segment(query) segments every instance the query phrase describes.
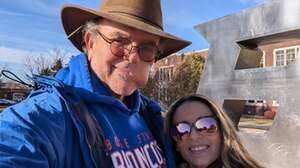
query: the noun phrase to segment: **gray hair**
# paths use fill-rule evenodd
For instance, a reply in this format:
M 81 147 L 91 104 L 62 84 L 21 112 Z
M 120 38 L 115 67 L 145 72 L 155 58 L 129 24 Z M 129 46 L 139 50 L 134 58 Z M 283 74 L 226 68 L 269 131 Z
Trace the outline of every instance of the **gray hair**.
M 97 35 L 96 30 L 98 25 L 101 23 L 102 19 L 95 19 L 93 20 L 88 21 L 83 25 L 82 30 L 82 34 L 83 38 L 81 39 L 84 39 L 84 37 L 85 33 L 90 32 L 92 35 L 92 37 L 94 40 Z M 82 43 L 82 49 L 85 54 L 87 54 L 86 44 L 85 44 L 84 40 L 82 41 L 83 45 Z

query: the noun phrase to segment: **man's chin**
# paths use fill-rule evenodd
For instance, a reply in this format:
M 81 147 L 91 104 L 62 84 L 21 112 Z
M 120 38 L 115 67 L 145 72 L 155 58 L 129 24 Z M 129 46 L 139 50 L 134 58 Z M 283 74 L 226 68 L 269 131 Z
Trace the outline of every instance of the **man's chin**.
M 124 97 L 129 96 L 137 89 L 114 89 L 113 91 L 112 89 L 113 95 L 114 97 L 120 99 L 121 101 Z

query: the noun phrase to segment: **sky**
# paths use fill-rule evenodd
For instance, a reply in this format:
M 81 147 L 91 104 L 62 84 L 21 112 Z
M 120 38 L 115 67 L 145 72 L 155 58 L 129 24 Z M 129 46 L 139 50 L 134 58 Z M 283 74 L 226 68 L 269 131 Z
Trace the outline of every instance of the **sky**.
M 80 5 L 85 7 L 97 9 L 102 2 L 98 0 L 0 0 L 0 69 L 8 69 L 17 73 L 28 73 L 27 68 L 23 65 L 27 58 L 42 55 L 46 56 L 55 49 L 59 49 L 68 55 L 77 55 L 79 52 L 66 37 L 60 19 L 60 10 L 62 5 L 70 3 Z M 250 8 L 262 3 L 267 2 L 271 0 L 161 0 L 164 23 L 164 30 L 167 32 L 183 38 L 192 42 L 193 44 L 179 52 L 186 52 L 208 48 L 210 47 L 206 41 L 194 28 L 196 25 L 243 10 L 243 9 Z

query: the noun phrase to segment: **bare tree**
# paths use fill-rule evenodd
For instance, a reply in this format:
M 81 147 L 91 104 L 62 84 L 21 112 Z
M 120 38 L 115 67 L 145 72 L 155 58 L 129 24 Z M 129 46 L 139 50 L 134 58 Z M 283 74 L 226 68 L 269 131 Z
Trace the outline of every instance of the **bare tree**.
M 41 54 L 37 56 L 35 55 L 27 56 L 25 60 L 25 65 L 31 74 L 41 74 L 43 70 L 49 68 L 50 66 L 50 61 L 45 55 Z
M 59 48 L 55 48 L 51 50 L 50 49 L 49 55 L 53 58 L 53 62 L 55 62 L 57 60 L 61 60 L 63 64 L 64 62 L 64 61 L 67 57 L 68 54 L 67 53 L 65 50 Z
M 2 70 L 8 70 L 7 66 L 8 68 L 8 66 L 6 62 L 5 62 L 3 66 L 0 70 L 0 89 L 4 87 L 5 83 L 3 79 L 4 77 L 2 74 Z
M 51 50 L 46 54 L 41 54 L 37 56 L 28 56 L 25 60 L 25 64 L 27 68 L 31 74 L 50 75 L 52 75 L 56 73 L 59 69 L 63 67 L 65 58 L 66 58 L 67 53 L 63 50 L 58 48 L 55 48 Z
M 0 90 L 2 88 L 4 84 L 1 77 L 2 77 L 2 74 L 0 72 Z

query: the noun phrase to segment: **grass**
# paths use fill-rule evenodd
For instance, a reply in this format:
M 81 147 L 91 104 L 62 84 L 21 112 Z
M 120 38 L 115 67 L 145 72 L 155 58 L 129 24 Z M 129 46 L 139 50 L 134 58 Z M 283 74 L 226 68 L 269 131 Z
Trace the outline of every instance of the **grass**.
M 0 113 L 6 108 L 4 107 L 0 106 Z
M 263 125 L 271 125 L 273 121 L 272 119 L 256 118 L 241 118 L 240 121 L 240 123 L 246 124 L 250 124 Z

